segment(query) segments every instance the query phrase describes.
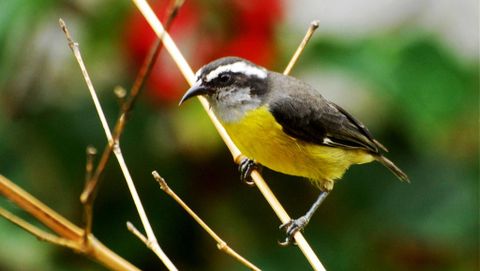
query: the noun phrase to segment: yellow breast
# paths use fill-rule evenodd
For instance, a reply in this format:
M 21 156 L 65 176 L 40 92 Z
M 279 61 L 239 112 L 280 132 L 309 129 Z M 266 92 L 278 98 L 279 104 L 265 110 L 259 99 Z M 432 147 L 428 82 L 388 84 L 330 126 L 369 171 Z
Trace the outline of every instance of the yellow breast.
M 284 133 L 280 124 L 277 123 L 272 115 L 265 106 L 254 110 L 248 111 L 242 119 L 234 123 L 222 123 L 236 145 L 244 155 L 273 170 L 286 174 L 305 177 L 312 180 L 318 185 L 327 189 L 331 189 L 334 180 L 341 178 L 350 165 L 371 162 L 374 158 L 365 151 L 337 148 L 318 145 L 298 140 Z

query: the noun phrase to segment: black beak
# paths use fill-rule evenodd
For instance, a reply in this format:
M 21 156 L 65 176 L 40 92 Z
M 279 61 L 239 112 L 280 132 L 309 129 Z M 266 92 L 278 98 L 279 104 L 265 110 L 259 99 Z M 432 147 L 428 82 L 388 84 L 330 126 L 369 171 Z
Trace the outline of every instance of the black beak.
M 186 92 L 182 98 L 179 103 L 179 105 L 183 104 L 185 101 L 195 96 L 208 94 L 209 91 L 210 90 L 202 86 L 197 82 Z

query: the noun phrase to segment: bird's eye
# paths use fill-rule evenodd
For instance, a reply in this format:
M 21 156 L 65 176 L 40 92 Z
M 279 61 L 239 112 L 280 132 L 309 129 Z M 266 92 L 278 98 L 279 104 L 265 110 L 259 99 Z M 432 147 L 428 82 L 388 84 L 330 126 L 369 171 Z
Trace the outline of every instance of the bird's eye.
M 222 83 L 228 83 L 231 79 L 231 75 L 229 74 L 221 74 L 219 77 L 219 81 Z

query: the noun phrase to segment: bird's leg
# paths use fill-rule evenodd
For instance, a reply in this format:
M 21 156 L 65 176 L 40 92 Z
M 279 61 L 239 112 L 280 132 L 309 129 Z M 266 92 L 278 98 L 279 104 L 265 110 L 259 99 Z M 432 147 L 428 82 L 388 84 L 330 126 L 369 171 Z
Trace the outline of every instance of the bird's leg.
M 250 186 L 254 186 L 255 185 L 251 178 L 251 174 L 253 170 L 256 170 L 261 171 L 262 167 L 260 164 L 255 163 L 255 161 L 247 158 L 243 158 L 240 163 L 238 167 L 238 169 L 240 172 L 240 180 Z
M 278 242 L 282 246 L 287 246 L 291 244 L 295 244 L 294 236 L 299 230 L 303 230 L 308 223 L 315 212 L 328 195 L 330 192 L 322 191 L 316 200 L 310 208 L 305 215 L 297 219 L 293 219 L 288 222 L 281 225 L 280 228 L 281 230 L 285 230 L 287 236 L 283 242 Z

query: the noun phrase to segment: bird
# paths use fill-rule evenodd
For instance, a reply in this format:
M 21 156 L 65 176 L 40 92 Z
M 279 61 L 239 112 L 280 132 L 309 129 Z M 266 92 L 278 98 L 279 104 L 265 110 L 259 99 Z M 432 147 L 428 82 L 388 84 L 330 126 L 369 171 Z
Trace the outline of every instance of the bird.
M 195 74 L 195 82 L 180 100 L 179 105 L 191 98 L 200 95 L 207 99 L 209 106 L 225 129 L 232 140 L 245 157 L 239 164 L 240 179 L 251 185 L 250 173 L 255 169 L 260 169 L 264 166 L 272 170 L 288 175 L 299 176 L 311 181 L 320 191 L 319 196 L 304 215 L 281 225 L 280 229 L 286 231 L 286 239 L 279 243 L 284 246 L 294 243 L 294 233 L 304 229 L 318 208 L 332 190 L 335 182 L 340 179 L 351 165 L 378 161 L 402 181 L 409 182 L 408 176 L 383 154 L 389 151 L 371 135 L 367 127 L 338 105 L 324 98 L 315 88 L 303 81 L 290 76 L 272 71 L 239 57 L 230 56 L 217 59 L 201 67 Z

